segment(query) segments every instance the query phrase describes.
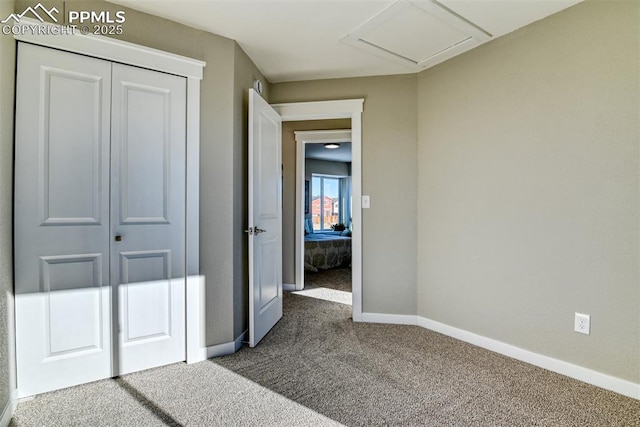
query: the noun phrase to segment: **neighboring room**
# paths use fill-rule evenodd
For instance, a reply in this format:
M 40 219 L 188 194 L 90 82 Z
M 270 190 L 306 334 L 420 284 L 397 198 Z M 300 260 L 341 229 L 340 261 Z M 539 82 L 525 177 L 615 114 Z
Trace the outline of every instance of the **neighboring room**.
M 305 239 L 305 272 L 312 272 L 317 273 L 335 268 L 346 267 L 350 264 L 351 254 L 350 246 L 351 230 L 351 180 L 351 145 L 348 141 L 341 143 L 323 143 L 305 144 L 305 225 L 304 229 Z M 317 241 L 319 245 L 308 244 Z
M 351 174 L 352 168 L 352 151 L 350 139 L 351 127 L 350 120 L 339 119 L 283 123 L 284 204 L 283 215 L 283 277 L 286 288 L 304 295 L 334 300 L 348 305 L 352 304 L 352 279 L 351 272 L 352 250 L 351 238 L 352 222 Z
M 351 237 L 352 233 L 351 198 L 351 143 L 347 141 L 339 142 L 320 142 L 303 144 L 305 152 L 304 213 L 304 285 L 306 289 L 319 287 L 332 290 L 327 296 L 351 304 L 351 268 L 352 250 Z

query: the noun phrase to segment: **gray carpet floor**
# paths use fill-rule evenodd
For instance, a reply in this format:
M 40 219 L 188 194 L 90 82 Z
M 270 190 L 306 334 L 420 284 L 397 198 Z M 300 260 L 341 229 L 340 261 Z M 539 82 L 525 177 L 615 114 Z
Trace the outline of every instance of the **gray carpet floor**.
M 305 272 L 305 288 L 320 288 L 351 292 L 351 268 L 338 268 L 330 270 L 317 272 Z
M 350 306 L 294 294 L 285 294 L 285 316 L 255 349 L 243 348 L 236 354 L 191 365 L 177 364 L 45 394 L 20 404 L 12 421 L 15 426 L 90 426 L 187 425 L 191 426 L 236 425 L 335 425 L 468 426 L 640 426 L 640 402 L 488 351 L 418 327 L 352 323 Z M 348 271 L 336 271 L 306 280 L 309 287 L 332 287 L 340 291 L 347 289 Z

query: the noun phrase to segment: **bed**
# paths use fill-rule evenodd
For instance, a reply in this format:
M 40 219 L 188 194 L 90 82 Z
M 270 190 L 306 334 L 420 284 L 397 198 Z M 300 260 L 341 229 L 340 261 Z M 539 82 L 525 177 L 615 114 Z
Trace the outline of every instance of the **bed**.
M 346 267 L 350 265 L 351 261 L 351 237 L 338 232 L 330 232 L 326 233 L 311 233 L 306 235 L 304 239 L 305 253 L 304 260 L 305 270 L 314 272 L 339 267 Z

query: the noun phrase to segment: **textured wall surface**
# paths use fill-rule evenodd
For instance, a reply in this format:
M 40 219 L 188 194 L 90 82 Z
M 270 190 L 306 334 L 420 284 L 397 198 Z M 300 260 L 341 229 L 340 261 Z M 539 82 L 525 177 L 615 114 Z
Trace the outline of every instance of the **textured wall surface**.
M 585 2 L 424 72 L 419 75 L 418 314 L 455 327 L 634 382 L 640 382 L 639 147 L 640 135 L 639 2 Z M 574 311 L 591 314 L 591 336 L 573 332 Z
M 272 103 L 358 98 L 364 98 L 362 153 L 363 194 L 371 196 L 371 209 L 363 209 L 363 311 L 374 313 L 416 314 L 416 244 L 417 152 L 417 110 L 416 75 L 391 76 L 281 83 L 272 85 L 270 99 Z

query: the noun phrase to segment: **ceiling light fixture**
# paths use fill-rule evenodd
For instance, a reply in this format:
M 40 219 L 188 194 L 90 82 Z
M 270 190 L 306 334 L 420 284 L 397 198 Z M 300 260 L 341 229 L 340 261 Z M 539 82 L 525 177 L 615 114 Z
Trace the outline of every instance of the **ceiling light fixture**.
M 324 147 L 328 149 L 336 149 L 340 147 L 340 144 L 338 143 L 328 143 L 324 144 Z

